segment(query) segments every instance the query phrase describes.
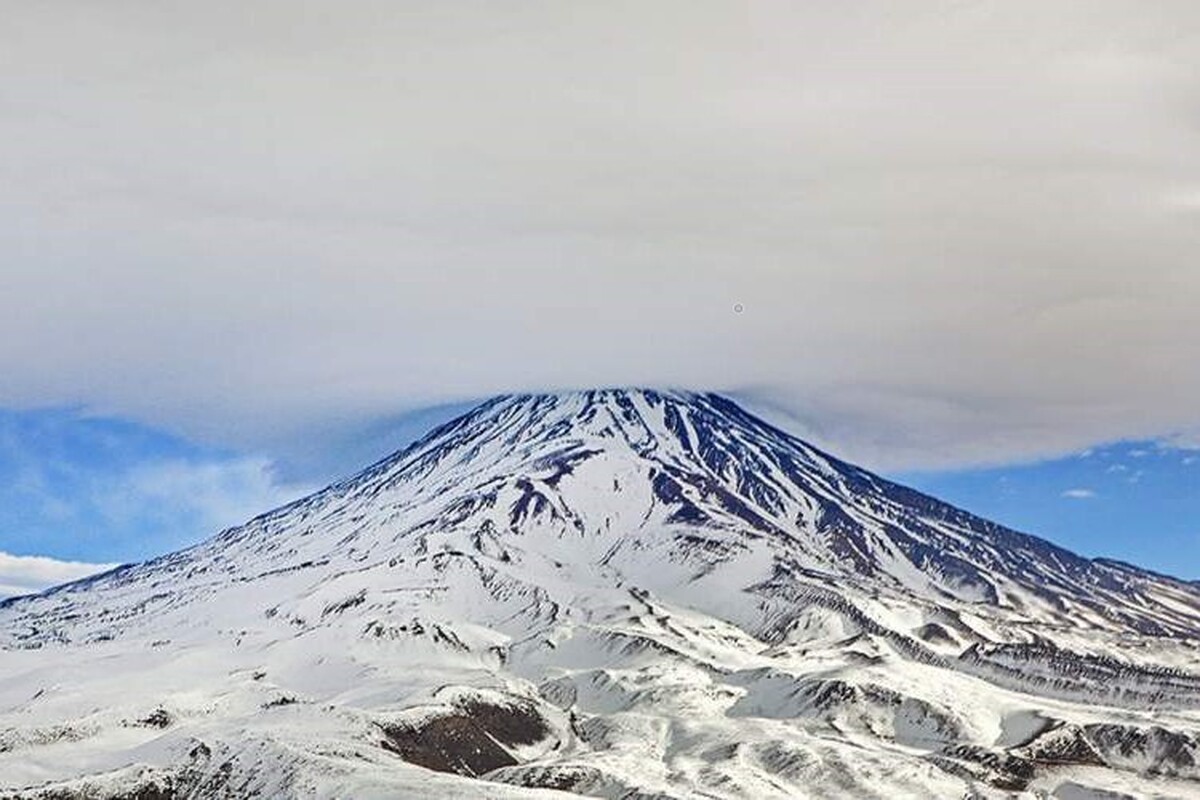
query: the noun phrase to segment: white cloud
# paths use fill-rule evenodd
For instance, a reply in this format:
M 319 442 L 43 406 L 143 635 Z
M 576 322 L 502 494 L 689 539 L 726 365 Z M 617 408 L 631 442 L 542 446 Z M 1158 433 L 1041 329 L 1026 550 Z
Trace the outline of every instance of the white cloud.
M 187 543 L 249 519 L 308 493 L 311 487 L 278 483 L 269 459 L 248 457 L 225 460 L 193 461 L 181 459 L 147 461 L 109 481 L 100 482 L 91 489 L 90 500 L 114 527 L 151 527 L 157 520 L 164 526 L 186 520 L 187 534 L 181 543 Z
M 1061 493 L 1061 497 L 1072 499 L 1089 499 L 1097 497 L 1096 492 L 1090 489 L 1082 488 L 1074 488 L 1066 490 Z
M 1187 211 L 1200 211 L 1200 189 L 1190 188 L 1167 193 L 1165 200 L 1168 206 Z
M 19 556 L 0 551 L 0 598 L 25 594 L 35 593 L 49 587 L 79 579 L 111 569 L 118 565 L 114 564 L 99 564 L 60 560 L 39 556 Z
M 1195 193 L 1179 176 L 1200 174 L 1193 102 L 1200 80 L 1200 51 L 1185 38 L 1200 22 L 1200 5 L 1075 2 L 795 4 L 536 4 L 518 7 L 354 1 L 329 5 L 264 0 L 249 15 L 242 4 L 84 4 L 51 1 L 9 4 L 0 34 L 0 132 L 0 405 L 75 402 L 257 452 L 403 409 L 506 391 L 625 383 L 723 389 L 786 413 L 829 446 L 875 466 L 937 466 L 1069 453 L 1095 441 L 1148 438 L 1200 425 L 1200 337 L 1194 337 L 1197 225 L 1176 199 Z
M 0 548 L 88 561 L 133 560 L 150 557 L 196 542 L 310 492 L 313 487 L 281 478 L 268 458 L 206 450 L 121 421 L 81 418 L 75 413 L 50 411 L 0 415 Z

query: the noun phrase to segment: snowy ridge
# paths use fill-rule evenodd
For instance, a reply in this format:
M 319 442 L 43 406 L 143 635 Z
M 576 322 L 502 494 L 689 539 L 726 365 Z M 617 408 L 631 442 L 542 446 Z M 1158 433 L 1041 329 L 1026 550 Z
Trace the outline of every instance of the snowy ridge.
M 1200 796 L 1200 586 L 1111 561 L 1088 559 L 987 521 L 854 467 L 772 427 L 717 395 L 636 390 L 497 397 L 357 475 L 182 552 L 1 605 L 0 786 L 15 796 L 120 796 L 146 785 L 169 796 L 474 796 L 485 778 L 489 797 L 548 796 L 565 791 L 603 797 L 988 797 L 1112 788 L 1152 796 Z M 127 687 L 133 679 L 146 695 L 132 704 Z

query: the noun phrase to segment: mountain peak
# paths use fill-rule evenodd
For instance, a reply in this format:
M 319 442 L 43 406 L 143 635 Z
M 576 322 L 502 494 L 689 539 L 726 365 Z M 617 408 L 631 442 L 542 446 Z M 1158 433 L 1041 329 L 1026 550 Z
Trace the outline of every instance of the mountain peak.
M 1182 583 L 1133 568 L 1087 560 L 1043 540 L 1006 529 L 839 460 L 774 427 L 718 394 L 654 389 L 599 390 L 498 396 L 431 432 L 422 440 L 329 489 L 227 532 L 187 555 L 280 569 L 298 563 L 344 564 L 393 559 L 397 553 L 481 550 L 519 562 L 569 564 L 582 575 L 594 570 L 598 559 L 627 579 L 668 592 L 691 586 L 706 575 L 738 572 L 739 590 L 802 574 L 832 584 L 849 578 L 882 593 L 917 596 L 932 602 L 982 603 L 1043 619 L 1160 633 L 1191 633 L 1200 625 L 1200 603 L 1160 604 L 1155 596 L 1166 580 L 1175 592 Z M 647 553 L 656 559 L 647 573 Z
M 733 401 L 716 393 L 638 388 L 617 388 L 546 393 L 500 395 L 434 430 L 414 445 L 384 460 L 394 467 L 415 453 L 435 450 L 443 453 L 469 441 L 473 459 L 478 453 L 478 446 L 484 441 L 501 441 L 507 450 L 524 453 L 521 448 L 537 442 L 559 446 L 590 439 L 604 440 L 606 450 L 625 446 L 644 456 L 657 449 L 659 458 L 682 457 L 686 451 L 690 457 L 737 445 L 738 440 L 753 440 L 762 445 L 802 450 L 814 467 L 827 458 L 813 459 L 816 450 L 745 411 Z
M 883 592 L 1017 609 L 1047 620 L 1086 619 L 1092 624 L 1151 632 L 1191 633 L 1200 620 L 1200 606 L 1158 605 L 1149 596 L 1157 586 L 1191 586 L 1114 562 L 1087 560 L 1037 538 L 1006 529 L 839 460 L 770 425 L 719 394 L 677 390 L 614 388 L 597 390 L 501 395 L 485 402 L 369 468 L 314 495 L 250 521 L 188 551 L 152 563 L 218 561 L 226 570 L 287 569 L 297 563 L 343 564 L 394 558 L 398 552 L 488 547 L 511 558 L 550 559 L 588 571 L 597 552 L 614 568 L 629 558 L 627 578 L 683 584 L 749 560 L 759 583 L 801 573 L 828 582 L 851 578 Z M 645 552 L 658 548 L 661 561 L 653 575 L 641 576 Z
M 329 743 L 290 739 L 297 719 L 338 739 L 337 752 L 356 753 L 344 770 L 392 769 L 358 757 L 383 741 L 387 757 L 470 776 L 612 796 L 693 797 L 718 785 L 734 787 L 720 797 L 796 796 L 809 791 L 811 766 L 872 754 L 880 775 L 923 774 L 922 795 L 961 796 L 979 780 L 1003 788 L 1030 785 L 1035 764 L 1153 763 L 1155 769 L 1191 769 L 1200 741 L 1131 721 L 1148 708 L 1200 709 L 1200 678 L 1187 670 L 1200 629 L 1200 587 L 1115 562 L 1087 560 L 1037 538 L 1012 531 L 828 456 L 716 394 L 646 389 L 610 389 L 495 397 L 359 474 L 183 551 L 0 606 L 0 644 L 14 652 L 74 646 L 72 659 L 96 658 L 87 669 L 45 679 L 55 686 L 113 671 L 107 655 L 122 641 L 131 673 L 155 663 L 213 671 L 186 678 L 165 701 L 112 719 L 53 722 L 21 735 L 36 742 L 52 731 L 108 731 L 119 752 L 131 729 L 196 718 L 195 736 L 246 736 L 248 718 L 272 731 L 259 749 L 181 740 L 170 747 L 172 786 L 240 776 L 240 794 L 280 795 L 296 775 L 327 775 Z M 613 752 L 644 753 L 658 766 L 684 753 L 648 790 L 644 769 L 614 767 Z M 778 749 L 796 733 L 780 716 L 827 726 L 802 755 Z M 837 794 L 899 796 L 838 770 Z M 887 742 L 876 749 L 842 749 L 827 733 L 847 729 Z M 27 700 L 15 701 L 5 725 L 28 726 Z M 105 688 L 91 683 L 78 702 L 94 711 Z M 369 796 L 350 782 L 326 791 L 327 796 Z M 404 773 L 377 796 L 405 795 Z M 690 765 L 720 768 L 719 778 L 697 777 Z M 195 705 L 196 684 L 219 700 Z M 1095 724 L 1097 705 L 1121 709 Z M 1053 699 L 1035 713 L 1032 698 Z

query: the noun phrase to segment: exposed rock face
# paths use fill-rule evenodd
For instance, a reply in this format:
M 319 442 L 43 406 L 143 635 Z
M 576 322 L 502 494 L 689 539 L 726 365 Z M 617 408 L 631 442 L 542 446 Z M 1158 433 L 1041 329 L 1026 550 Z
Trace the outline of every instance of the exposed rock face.
M 382 746 L 412 763 L 433 770 L 477 777 L 502 767 L 514 766 L 519 762 L 505 747 L 536 744 L 550 733 L 550 727 L 531 704 L 496 704 L 474 699 L 463 703 L 453 711 L 438 714 L 419 722 L 386 724 L 381 727 L 385 736 Z

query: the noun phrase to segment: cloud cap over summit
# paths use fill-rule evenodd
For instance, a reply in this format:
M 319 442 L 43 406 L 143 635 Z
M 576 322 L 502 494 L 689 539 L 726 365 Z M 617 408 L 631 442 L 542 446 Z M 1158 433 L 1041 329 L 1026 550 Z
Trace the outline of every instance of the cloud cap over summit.
M 828 9 L 767 4 L 608 4 L 588 9 L 533 3 L 502 11 L 486 5 L 406 9 L 382 3 L 97 7 L 50 2 L 9 9 L 0 39 L 0 130 L 4 130 L 0 213 L 0 405 L 84 404 L 237 446 L 274 447 L 308 429 L 360 422 L 408 408 L 511 391 L 611 385 L 671 385 L 731 391 L 791 418 L 819 440 L 880 467 L 952 464 L 1032 456 L 1117 438 L 1165 436 L 1200 429 L 1200 339 L 1192 334 L 1200 280 L 1200 147 L 1194 115 L 1200 12 L 1192 3 L 851 3 Z

